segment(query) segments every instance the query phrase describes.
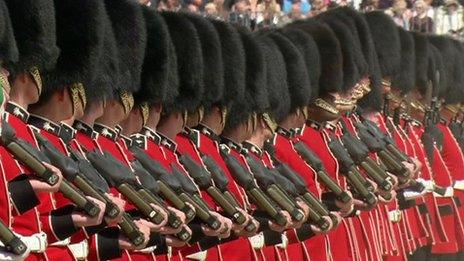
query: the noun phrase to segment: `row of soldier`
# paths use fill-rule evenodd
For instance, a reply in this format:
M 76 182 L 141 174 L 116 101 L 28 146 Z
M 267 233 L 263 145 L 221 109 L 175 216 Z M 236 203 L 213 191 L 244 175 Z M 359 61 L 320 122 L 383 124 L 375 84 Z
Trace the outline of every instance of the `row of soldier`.
M 1 260 L 241 260 L 407 260 L 461 260 L 464 249 L 464 156 L 464 136 L 460 103 L 464 101 L 464 45 L 450 38 L 403 31 L 381 12 L 359 13 L 349 8 L 337 8 L 307 20 L 296 21 L 280 29 L 265 29 L 254 32 L 218 20 L 185 13 L 159 12 L 130 0 L 0 0 L 2 115 L 0 150 L 2 168 L 0 241 L 4 244 Z

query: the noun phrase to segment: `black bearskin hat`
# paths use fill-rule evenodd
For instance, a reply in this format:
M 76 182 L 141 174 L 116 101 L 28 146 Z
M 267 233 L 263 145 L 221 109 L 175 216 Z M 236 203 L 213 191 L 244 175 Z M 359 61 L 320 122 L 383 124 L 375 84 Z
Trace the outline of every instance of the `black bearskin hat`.
M 317 98 L 318 94 L 317 94 L 319 82 L 319 78 L 321 73 L 319 51 L 318 51 L 316 42 L 313 39 L 310 34 L 307 33 L 302 30 L 294 28 L 285 28 L 279 31 L 292 42 L 299 50 L 305 61 L 311 86 L 311 99 Z
M 414 38 L 415 54 L 416 58 L 415 59 L 415 88 L 422 90 L 421 92 L 422 94 L 427 87 L 428 81 L 428 71 L 430 56 L 429 46 L 430 44 L 426 35 L 418 32 L 412 32 L 413 38 Z
M 291 102 L 288 88 L 286 67 L 284 58 L 276 44 L 268 38 L 256 35 L 256 37 L 259 41 L 265 57 L 267 73 L 267 87 L 269 103 L 269 108 L 268 112 L 271 118 L 278 123 L 286 118 L 290 112 L 291 108 Z
M 319 90 L 318 92 L 319 96 L 324 96 L 329 93 L 340 92 L 343 84 L 343 59 L 340 44 L 334 32 L 328 26 L 313 19 L 310 19 L 302 21 L 297 21 L 287 26 L 293 28 L 298 28 L 310 34 L 313 38 L 317 45 L 320 57 L 321 65 L 321 74 L 319 80 Z
M 243 27 L 237 27 L 237 31 L 239 34 L 242 41 L 245 53 L 246 69 L 246 84 L 245 88 L 244 99 L 234 99 L 230 108 L 230 112 L 227 118 L 225 129 L 230 130 L 242 123 L 244 123 L 255 113 L 259 114 L 265 112 L 269 107 L 266 76 L 266 65 L 263 51 L 255 38 L 254 38 L 249 30 Z
M 53 0 L 5 0 L 8 7 L 16 41 L 19 53 L 19 61 L 9 66 L 10 73 L 14 74 L 26 72 L 34 67 L 40 72 L 51 69 L 55 66 L 59 53 L 59 49 L 56 44 L 55 10 Z
M 431 81 L 433 85 L 432 97 L 444 97 L 448 91 L 447 87 L 448 83 L 448 75 L 446 72 L 447 69 L 445 63 L 444 57 L 442 52 L 436 47 L 432 43 L 429 46 L 429 56 L 428 77 L 429 81 Z M 424 95 L 426 90 L 425 89 L 423 93 Z
M 397 27 L 393 20 L 387 15 L 381 11 L 373 11 L 365 14 L 365 18 L 368 23 L 375 46 L 382 76 L 383 77 L 392 76 L 399 71 L 401 59 L 400 55 L 401 49 L 401 45 Z
M 401 46 L 401 56 L 400 71 L 392 77 L 392 88 L 399 89 L 402 93 L 406 93 L 413 89 L 415 84 L 415 63 L 416 65 L 415 45 L 414 38 L 412 34 L 401 28 L 398 28 L 400 38 Z
M 444 97 L 448 93 L 453 91 L 455 83 L 456 77 L 456 73 L 460 71 L 458 68 L 459 64 L 458 59 L 456 56 L 456 49 L 454 48 L 452 40 L 448 37 L 435 35 L 429 35 L 428 37 L 429 41 L 433 46 L 437 48 L 441 55 L 444 68 L 444 75 L 439 74 L 440 80 L 443 76 L 445 81 L 444 84 L 446 85 L 439 85 L 439 91 L 440 97 Z M 435 77 L 431 74 L 429 79 L 434 79 Z
M 94 79 L 84 86 L 86 97 L 89 102 L 101 100 L 108 98 L 112 98 L 115 90 L 119 88 L 120 80 L 119 74 L 120 72 L 120 60 L 119 51 L 111 22 L 108 16 L 105 13 L 104 22 L 104 43 L 102 47 L 103 49 L 99 58 Z
M 11 23 L 8 9 L 4 0 L 0 0 L 0 61 L 9 62 L 16 62 L 19 56 L 14 35 L 13 30 Z
M 117 44 L 119 50 L 120 62 L 119 92 L 125 91 L 133 93 L 140 89 L 140 80 L 143 62 L 144 61 L 147 38 L 146 33 L 146 27 L 142 11 L 139 4 L 130 0 L 105 0 L 107 11 L 112 23 L 113 28 Z
M 245 91 L 246 77 L 246 68 L 245 53 L 240 36 L 236 29 L 231 25 L 219 20 L 211 20 L 219 35 L 221 43 L 224 75 L 224 90 L 222 98 L 218 105 L 228 107 L 234 99 L 238 100 L 242 99 Z
M 57 44 L 61 51 L 55 67 L 49 71 L 44 72 L 44 88 L 41 96 L 43 97 L 69 86 L 73 84 L 81 84 L 86 85 L 92 83 L 96 76 L 99 59 L 103 50 L 106 11 L 103 1 L 86 0 L 74 1 L 55 0 L 56 34 L 57 40 Z
M 196 29 L 201 42 L 201 46 L 203 57 L 203 73 L 204 77 L 203 80 L 205 91 L 202 100 L 202 105 L 207 113 L 223 96 L 224 86 L 224 73 L 221 43 L 219 36 L 213 24 L 207 19 L 201 16 L 195 14 L 185 13 L 184 15 L 192 22 Z
M 174 47 L 177 59 L 177 69 L 179 80 L 179 93 L 172 105 L 164 107 L 165 112 L 168 113 L 175 111 L 183 111 L 194 112 L 200 105 L 204 91 L 203 76 L 203 57 L 201 47 L 201 43 L 195 27 L 187 18 L 180 13 L 170 12 L 163 12 L 162 15 L 167 24 Z
M 272 31 L 264 35 L 273 41 L 279 49 L 284 59 L 287 73 L 287 81 L 291 102 L 291 111 L 293 112 L 303 107 L 308 105 L 311 95 L 311 86 L 305 61 L 304 61 L 303 57 L 295 45 L 286 37 L 275 31 Z
M 342 21 L 337 19 L 334 15 L 328 14 L 322 14 L 315 17 L 322 22 L 326 23 L 332 30 L 335 34 L 339 41 L 341 47 L 343 58 L 343 83 L 342 87 L 343 91 L 347 91 L 355 86 L 355 85 L 362 77 L 358 69 L 358 60 L 363 56 L 359 45 L 356 44 L 355 35 L 351 29 L 347 24 Z
M 141 87 L 139 91 L 134 94 L 135 102 L 140 104 L 146 102 L 150 105 L 160 103 L 164 105 L 169 105 L 173 103 L 178 94 L 178 88 L 179 82 L 177 68 L 177 59 L 174 48 L 168 28 L 162 16 L 152 8 L 146 7 L 142 7 L 145 21 L 147 36 L 147 41 L 144 60 L 141 77 Z

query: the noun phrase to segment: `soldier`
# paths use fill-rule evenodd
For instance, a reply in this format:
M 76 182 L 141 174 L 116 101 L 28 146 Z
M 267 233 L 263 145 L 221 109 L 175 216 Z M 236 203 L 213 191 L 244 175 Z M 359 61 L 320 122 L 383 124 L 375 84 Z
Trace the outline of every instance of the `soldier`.
M 177 151 L 176 137 L 182 132 L 187 122 L 188 113 L 194 113 L 198 110 L 203 94 L 203 58 L 201 48 L 201 43 L 196 29 L 192 22 L 181 14 L 169 12 L 164 12 L 162 15 L 167 24 L 175 51 L 177 55 L 177 68 L 175 68 L 179 77 L 178 94 L 172 104 L 167 104 L 163 106 L 163 113 L 158 124 L 157 129 L 158 133 L 161 137 L 161 143 L 171 170 L 175 168 L 182 171 L 182 175 L 188 175 L 178 158 L 182 153 Z M 215 211 L 210 210 L 210 214 L 221 224 L 215 228 L 206 225 L 204 221 L 191 225 L 199 228 L 193 230 L 200 233 L 194 233 L 192 243 L 197 241 L 203 236 L 225 238 L 229 237 L 232 222 Z M 181 249 L 181 254 L 188 258 L 197 259 L 206 253 L 197 253 L 203 250 L 201 242 L 194 248 L 190 248 Z M 214 206 L 214 202 L 207 196 L 209 207 Z M 179 27 L 184 30 L 180 32 Z
M 230 103 L 233 98 L 242 99 L 245 86 L 245 73 L 241 68 L 245 68 L 245 59 L 243 47 L 240 37 L 235 29 L 231 26 L 224 22 L 216 20 L 211 20 L 219 36 L 223 64 L 219 64 L 222 68 L 224 86 L 220 85 L 216 86 L 217 90 L 214 92 L 207 92 L 211 94 L 208 106 L 205 106 L 205 112 L 200 124 L 195 128 L 200 131 L 198 145 L 199 152 L 211 158 L 224 173 L 229 181 L 227 188 L 236 199 L 239 204 L 241 209 L 248 210 L 248 203 L 244 192 L 234 180 L 227 167 L 220 153 L 220 137 L 227 119 Z M 232 259 L 257 260 L 258 258 L 259 250 L 255 250 L 249 240 L 244 237 L 238 237 L 237 239 L 220 245 L 221 255 Z M 258 226 L 262 229 L 263 223 L 267 228 L 268 220 L 266 220 Z M 263 244 L 258 244 L 261 249 Z

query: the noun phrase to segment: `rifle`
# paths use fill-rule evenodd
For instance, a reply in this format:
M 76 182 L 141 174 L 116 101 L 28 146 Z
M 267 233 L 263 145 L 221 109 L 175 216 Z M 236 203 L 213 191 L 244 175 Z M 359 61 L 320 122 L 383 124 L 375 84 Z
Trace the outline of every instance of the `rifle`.
M 4 222 L 0 220 L 0 242 L 3 244 L 7 251 L 11 252 L 17 255 L 21 255 L 25 253 L 26 252 L 27 248 L 26 244 L 17 236 L 12 232 L 8 226 L 6 226 Z
M 159 186 L 159 190 L 162 196 L 167 200 L 177 209 L 183 212 L 186 216 L 187 222 L 189 222 L 194 218 L 196 214 L 194 209 L 185 203 L 176 193 L 181 191 L 181 186 L 178 180 L 173 177 L 160 163 L 152 159 L 141 149 L 135 146 L 130 149 L 137 160 L 145 169 L 151 175 L 156 179 Z
M 328 216 L 333 217 L 330 213 L 322 203 L 307 189 L 307 185 L 305 181 L 287 165 L 284 163 L 280 163 L 276 168 L 279 173 L 273 172 L 277 182 L 284 188 L 286 192 L 294 196 L 300 196 L 310 208 L 309 211 L 309 216 L 310 220 L 314 222 L 321 230 L 326 231 L 330 228 L 329 224 L 322 216 Z M 336 219 L 332 218 L 333 221 L 337 221 Z
M 197 216 L 211 228 L 217 230 L 221 225 L 218 219 L 210 213 L 211 209 L 203 200 L 198 193 L 197 189 L 195 185 L 187 176 L 183 174 L 181 170 L 179 170 L 177 166 L 171 163 L 172 175 L 177 178 L 180 183 L 183 191 L 179 195 L 180 198 L 186 202 L 188 202 L 195 207 L 196 212 Z
M 273 175 L 269 173 L 271 171 L 265 167 L 262 163 L 254 159 L 250 156 L 246 156 L 246 160 L 251 171 L 259 186 L 266 192 L 268 196 L 282 208 L 289 212 L 292 218 L 297 221 L 302 221 L 304 217 L 302 211 L 294 201 L 284 193 L 277 183 Z
M 110 189 L 107 183 L 97 170 L 94 169 L 90 163 L 79 154 L 77 152 L 71 151 L 71 157 L 78 162 L 79 171 L 93 186 L 105 196 L 101 198 L 103 199 L 96 198 L 103 201 L 102 199 L 109 200 L 104 193 L 109 193 Z M 133 218 L 127 213 L 123 213 L 121 221 L 118 224 L 125 236 L 136 246 L 140 246 L 144 241 L 144 237 L 134 222 Z M 123 211 L 118 208 L 118 212 Z
M 294 143 L 294 147 L 302 159 L 315 170 L 318 177 L 324 184 L 328 189 L 334 193 L 338 200 L 344 203 L 348 202 L 353 198 L 345 191 L 328 175 L 322 162 L 318 156 L 311 150 L 301 141 L 297 141 L 299 142 Z
M 93 166 L 103 177 L 108 183 L 114 187 L 138 209 L 146 219 L 156 224 L 161 224 L 164 219 L 161 213 L 157 211 L 148 203 L 142 198 L 135 188 L 137 185 L 137 181 L 131 169 L 124 165 L 107 152 L 102 154 L 96 151 L 87 153 L 87 158 Z
M 36 137 L 42 152 L 47 156 L 51 163 L 61 171 L 63 175 L 68 181 L 72 183 L 86 195 L 93 197 L 105 203 L 106 205 L 105 211 L 105 215 L 111 219 L 112 219 L 119 215 L 119 208 L 103 193 L 83 175 L 80 173 L 79 164 L 74 160 L 78 160 L 76 152 L 72 152 L 70 157 L 63 154 L 57 149 L 46 139 L 37 133 Z
M 227 166 L 231 174 L 236 182 L 245 190 L 252 200 L 256 203 L 258 207 L 266 212 L 278 225 L 283 226 L 287 226 L 287 221 L 280 211 L 280 208 L 274 205 L 273 203 L 258 186 L 257 186 L 250 173 L 242 167 L 238 161 L 232 156 L 225 153 L 221 151 L 222 155 Z
M 196 163 L 192 158 L 187 155 L 183 155 L 179 157 L 179 160 L 187 170 L 190 175 L 196 182 L 200 189 L 206 191 L 221 208 L 225 211 L 227 215 L 231 217 L 234 222 L 240 225 L 242 225 L 246 222 L 246 218 L 242 212 L 238 211 L 236 206 L 227 199 L 224 195 L 217 187 L 213 185 L 211 178 L 211 174 L 204 168 Z M 254 231 L 255 227 L 253 223 L 252 222 L 244 228 L 248 231 Z M 253 225 L 250 228 L 249 225 Z
M 357 140 L 349 133 L 344 133 L 341 137 L 344 146 L 347 150 L 351 157 L 357 165 L 362 167 L 366 172 L 382 190 L 386 191 L 390 191 L 393 189 L 393 185 L 389 180 L 389 175 L 369 157 L 369 151 L 367 147 L 361 141 Z
M 206 155 L 202 155 L 202 160 L 207 168 L 211 175 L 211 177 L 214 182 L 216 186 L 223 194 L 226 199 L 236 207 L 239 208 L 241 207 L 238 201 L 232 193 L 227 188 L 229 181 L 226 175 L 223 171 L 215 162 L 212 158 Z
M 58 181 L 58 177 L 42 163 L 48 160 L 42 153 L 23 140 L 17 138 L 14 129 L 7 123 L 3 120 L 2 129 L 2 133 L 0 139 L 0 143 L 19 161 L 33 171 L 35 175 L 51 186 L 55 185 Z M 73 202 L 76 206 L 84 211 L 88 215 L 94 217 L 100 213 L 100 208 L 93 202 L 85 197 L 82 193 L 66 180 L 62 180 L 60 184 L 59 191 L 67 198 Z
M 367 185 L 367 181 L 362 176 L 356 168 L 354 161 L 350 157 L 348 153 L 338 139 L 332 139 L 329 144 L 329 147 L 331 151 L 338 160 L 341 167 L 341 172 L 348 180 L 357 192 L 363 199 L 368 205 L 374 205 L 377 203 L 377 199 L 375 195 L 370 191 Z
M 145 200 L 160 207 L 164 211 L 168 214 L 168 218 L 167 222 L 171 227 L 175 228 L 179 228 L 182 224 L 182 222 L 178 216 L 172 211 L 165 207 L 165 203 L 162 199 L 158 197 L 159 187 L 158 183 L 143 167 L 139 162 L 135 161 L 132 164 L 135 173 L 140 182 L 144 186 L 140 185 L 135 188 Z M 183 227 L 180 232 L 176 234 L 176 237 L 185 242 L 187 242 L 191 239 L 192 235 Z

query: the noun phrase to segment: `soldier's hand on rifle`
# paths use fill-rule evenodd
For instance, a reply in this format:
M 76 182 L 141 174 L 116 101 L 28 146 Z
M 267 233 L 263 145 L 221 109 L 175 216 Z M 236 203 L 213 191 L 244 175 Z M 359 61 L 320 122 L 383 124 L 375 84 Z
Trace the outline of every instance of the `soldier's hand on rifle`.
M 297 229 L 300 228 L 302 224 L 306 222 L 306 220 L 309 214 L 309 207 L 307 204 L 302 201 L 298 199 L 296 203 L 297 203 L 300 208 L 300 211 L 303 213 L 304 217 L 302 220 L 298 221 L 291 219 L 291 223 L 290 223 L 289 227 Z
M 168 236 L 170 235 L 166 236 L 166 242 L 167 246 L 178 248 L 182 247 L 186 245 L 186 242 L 184 242 L 173 236 Z M 188 226 L 184 225 L 182 226 L 191 234 L 192 232 L 190 228 Z
M 143 243 L 141 245 L 137 246 L 133 245 L 133 243 L 128 239 L 125 236 L 121 235 L 119 239 L 119 245 L 121 249 L 130 250 L 139 250 L 145 248 L 149 240 L 151 231 L 147 221 L 143 220 L 136 220 L 134 222 L 137 227 L 142 234 L 144 239 Z
M 210 210 L 210 214 L 216 217 L 217 219 L 221 224 L 218 229 L 214 230 L 208 227 L 202 225 L 202 229 L 205 235 L 210 236 L 217 236 L 223 238 L 224 238 L 229 235 L 232 227 L 232 222 L 231 220 L 224 217 L 218 213 Z
M 252 222 L 254 225 L 255 229 L 252 231 L 247 231 L 244 229 L 240 229 L 242 230 L 235 231 L 236 236 L 249 237 L 256 235 L 258 233 L 260 225 L 258 221 L 254 218 L 248 214 L 246 215 L 250 217 L 249 222 Z M 245 224 L 248 225 L 248 222 Z
M 44 192 L 49 193 L 53 193 L 58 191 L 61 184 L 61 182 L 63 178 L 61 171 L 52 165 L 49 164 L 45 162 L 42 163 L 55 174 L 57 175 L 59 179 L 57 183 L 56 184 L 52 186 L 45 182 L 38 179 L 32 178 L 30 179 L 30 183 L 35 192 L 38 193 Z
M 116 197 L 109 193 L 105 193 L 108 198 L 112 202 L 117 206 L 119 210 L 119 215 L 112 219 L 105 217 L 105 220 L 108 225 L 113 225 L 119 223 L 122 219 L 122 217 L 124 213 L 124 209 L 126 202 L 126 201 L 118 197 Z
M 291 218 L 290 214 L 286 211 L 280 211 L 283 216 L 285 217 L 286 221 L 287 221 L 285 226 L 281 226 L 276 223 L 273 221 L 269 221 L 269 228 L 274 231 L 278 232 L 282 232 L 289 228 L 289 226 L 291 223 Z
M 390 199 L 386 199 L 384 196 L 388 194 L 384 193 L 386 194 L 381 193 L 384 191 L 380 190 L 379 189 L 380 194 L 379 192 L 379 202 L 387 203 L 393 201 L 391 200 L 395 199 L 397 194 L 395 190 L 390 191 L 389 193 Z
M 423 167 L 422 162 L 415 157 L 413 157 L 411 158 L 413 163 L 415 167 L 413 173 L 415 178 L 416 177 L 418 176 L 416 175 L 422 168 Z
M 321 230 L 321 229 L 314 225 L 311 225 L 311 228 L 314 233 L 315 234 L 317 235 L 324 234 L 331 230 L 333 226 L 333 223 L 330 217 L 326 216 L 321 217 L 324 218 L 330 225 L 330 226 L 329 230 L 325 231 Z
M 335 200 L 335 205 L 339 208 L 339 212 L 342 217 L 348 216 L 354 209 L 354 199 L 352 193 L 349 191 L 346 192 L 350 195 L 351 198 L 352 199 L 347 202 L 346 203 L 339 200 Z
M 154 232 L 160 232 L 162 228 L 166 225 L 167 221 L 167 213 L 161 208 L 153 204 L 151 204 L 149 205 L 163 216 L 163 220 L 160 224 L 156 224 L 145 220 L 144 221 L 148 223 L 145 225 L 149 226 L 151 231 Z
M 416 166 L 415 168 L 415 164 L 405 161 L 402 162 L 402 163 L 408 171 L 412 174 L 411 177 L 414 177 L 415 171 L 414 173 Z
M 100 210 L 99 214 L 94 217 L 89 216 L 81 212 L 76 211 L 72 213 L 72 218 L 73 222 L 76 227 L 86 227 L 100 225 L 103 220 L 104 215 L 106 206 L 105 203 L 94 198 L 86 196 L 88 197 L 86 198 L 96 204 L 99 208 Z
M 245 228 L 248 223 L 249 223 L 252 218 L 247 212 L 240 208 L 236 208 L 237 210 L 238 211 L 242 213 L 242 214 L 245 218 L 245 222 L 242 224 L 233 223 L 232 226 L 232 230 L 236 233 L 238 233 Z
M 336 217 L 337 223 L 333 223 L 331 229 L 329 230 L 333 230 L 337 228 L 342 222 L 343 218 L 340 214 L 339 212 L 335 211 L 331 211 L 330 213 L 332 217 Z M 331 219 L 333 222 L 332 218 Z
M 185 213 L 173 207 L 169 206 L 167 208 L 171 211 L 175 213 L 179 218 L 182 222 L 183 223 L 187 222 L 186 221 L 186 217 Z

